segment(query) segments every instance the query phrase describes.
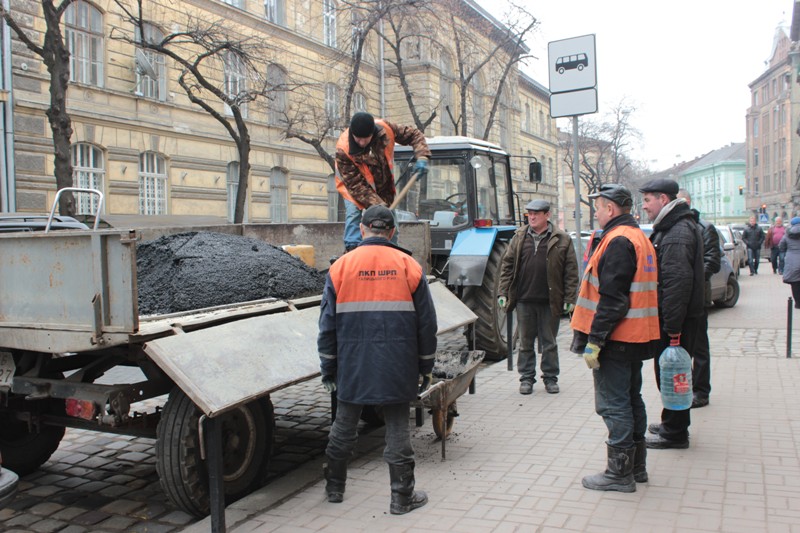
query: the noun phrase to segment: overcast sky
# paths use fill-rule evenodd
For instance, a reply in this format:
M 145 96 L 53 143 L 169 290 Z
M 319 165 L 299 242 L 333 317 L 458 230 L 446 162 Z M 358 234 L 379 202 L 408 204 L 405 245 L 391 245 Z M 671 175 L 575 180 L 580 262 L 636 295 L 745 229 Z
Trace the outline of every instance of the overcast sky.
M 589 34 L 596 34 L 597 71 L 599 116 L 608 111 L 623 98 L 636 107 L 632 122 L 643 136 L 641 146 L 630 156 L 648 163 L 652 170 L 661 170 L 729 144 L 745 141 L 745 115 L 750 103 L 749 84 L 765 71 L 777 25 L 790 25 L 793 0 L 675 0 L 671 2 L 656 2 L 644 0 L 562 0 L 535 2 L 520 0 L 541 22 L 538 31 L 528 42 L 532 54 L 539 57 L 523 70 L 544 86 L 550 86 L 547 71 L 547 42 Z M 476 0 L 499 20 L 506 19 L 499 0 Z M 571 132 L 570 119 L 559 119 L 559 126 Z

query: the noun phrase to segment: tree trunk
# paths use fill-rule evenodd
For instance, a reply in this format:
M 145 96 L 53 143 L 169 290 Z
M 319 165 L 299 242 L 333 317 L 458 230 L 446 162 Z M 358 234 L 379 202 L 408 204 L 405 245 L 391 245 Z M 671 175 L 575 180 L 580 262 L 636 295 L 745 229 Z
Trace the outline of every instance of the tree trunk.
M 238 224 L 243 223 L 247 194 L 249 176 L 251 165 L 249 160 L 249 156 L 251 147 L 249 132 L 245 128 L 244 132 L 240 130 L 240 138 L 237 146 L 239 153 L 239 168 L 238 185 L 234 216 L 234 223 Z

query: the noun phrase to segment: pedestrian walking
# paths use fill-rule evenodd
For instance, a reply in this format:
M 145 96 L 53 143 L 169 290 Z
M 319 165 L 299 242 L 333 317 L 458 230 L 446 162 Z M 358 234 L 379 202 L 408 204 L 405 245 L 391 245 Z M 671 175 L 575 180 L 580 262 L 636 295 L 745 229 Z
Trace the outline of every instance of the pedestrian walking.
M 331 267 L 328 273 L 321 303 L 318 343 L 323 386 L 330 392 L 336 392 L 338 403 L 336 417 L 331 427 L 326 451 L 327 461 L 324 471 L 328 502 L 343 502 L 347 473 L 347 463 L 358 440 L 357 428 L 363 406 L 382 406 L 386 425 L 384 457 L 389 466 L 391 494 L 390 513 L 403 514 L 427 504 L 427 494 L 415 490 L 415 457 L 410 438 L 409 417 L 410 402 L 417 397 L 420 374 L 423 389 L 430 385 L 437 344 L 437 319 L 430 291 L 422 268 L 407 252 L 393 245 L 390 240 L 395 230 L 394 216 L 386 206 L 378 205 L 365 209 L 359 226 L 364 240 L 356 249 L 340 257 Z
M 779 245 L 786 232 L 782 217 L 776 217 L 773 225 L 768 230 L 764 241 L 766 249 L 770 251 L 770 259 L 774 274 L 783 274 L 785 261 L 785 252 L 781 251 Z
M 577 297 L 578 275 L 577 259 L 570 236 L 550 222 L 550 203 L 540 199 L 527 203 L 528 224 L 517 229 L 501 261 L 497 303 L 499 308 L 509 312 L 517 309 L 519 340 L 517 365 L 520 376 L 520 395 L 532 394 L 536 376 L 536 361 L 535 342 L 538 337 L 541 350 L 541 371 L 546 391 L 551 394 L 558 393 L 559 360 L 556 339 L 561 315 L 572 311 Z
M 760 260 L 760 251 L 765 239 L 764 233 L 760 226 L 756 223 L 756 216 L 751 216 L 742 234 L 742 238 L 746 245 L 748 256 L 748 264 L 751 276 L 758 274 L 758 268 Z
M 710 376 L 711 371 L 710 358 L 710 344 L 708 336 L 708 307 L 712 305 L 711 292 L 711 277 L 721 269 L 722 250 L 717 229 L 713 224 L 701 218 L 698 210 L 690 209 L 695 221 L 701 226 L 703 240 L 703 260 L 705 280 L 704 287 L 704 306 L 702 316 L 698 318 L 701 322 L 698 326 L 698 338 L 695 351 L 692 355 L 693 363 L 692 373 L 693 387 L 693 393 L 692 408 L 700 408 L 708 405 L 711 391 Z M 680 189 L 676 197 L 684 199 L 689 207 L 691 208 L 691 195 L 684 189 Z
M 790 222 L 790 227 L 786 232 L 779 244 L 779 248 L 785 255 L 785 263 L 783 273 L 783 283 L 790 284 L 794 301 L 794 307 L 800 310 L 800 217 L 793 217 Z
M 650 237 L 656 252 L 658 267 L 658 302 L 661 333 L 659 355 L 669 345 L 671 339 L 678 338 L 681 346 L 691 355 L 695 353 L 705 308 L 704 286 L 705 280 L 703 257 L 704 249 L 702 232 L 685 200 L 677 198 L 679 187 L 675 180 L 660 178 L 651 181 L 638 190 L 643 193 L 643 209 L 653 223 L 653 232 Z M 648 429 L 653 435 L 646 438 L 647 448 L 689 448 L 688 430 L 690 423 L 690 410 L 672 410 L 664 408 L 661 414 L 661 423 L 649 425 Z M 659 357 L 654 360 L 656 382 L 660 391 L 660 376 Z
M 595 216 L 603 232 L 589 260 L 582 279 L 578 298 L 571 324 L 574 332 L 571 351 L 583 354 L 588 367 L 593 369 L 596 413 L 602 417 L 608 429 L 607 450 L 607 467 L 604 472 L 584 477 L 581 484 L 588 489 L 606 491 L 635 492 L 637 482 L 647 482 L 645 437 L 647 426 L 646 409 L 641 394 L 643 361 L 654 358 L 657 353 L 660 337 L 657 288 L 658 276 L 655 250 L 631 214 L 632 196 L 626 187 L 616 184 L 606 184 L 588 198 L 594 198 Z
M 395 143 L 413 147 L 417 161 L 413 170 L 421 181 L 427 174 L 428 162 L 431 155 L 423 133 L 414 127 L 397 125 L 385 120 L 376 120 L 371 114 L 364 112 L 357 112 L 352 117 L 349 128 L 344 130 L 337 141 L 335 160 L 336 169 L 335 180 L 337 189 L 345 201 L 345 213 L 344 244 L 346 252 L 356 248 L 362 239 L 359 227 L 363 210 L 373 205 L 390 206 L 395 198 L 396 192 L 393 172 Z M 394 240 L 395 244 L 397 235 L 395 227 Z

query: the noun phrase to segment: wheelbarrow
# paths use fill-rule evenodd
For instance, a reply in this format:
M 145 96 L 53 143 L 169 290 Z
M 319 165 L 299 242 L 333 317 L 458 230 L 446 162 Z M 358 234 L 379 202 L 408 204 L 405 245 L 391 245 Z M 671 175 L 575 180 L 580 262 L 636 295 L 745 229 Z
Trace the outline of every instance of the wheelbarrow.
M 442 460 L 446 459 L 446 441 L 452 429 L 455 419 L 458 415 L 456 404 L 456 400 L 470 388 L 470 393 L 474 393 L 474 377 L 485 355 L 484 351 L 443 351 L 437 352 L 433 373 L 433 382 L 429 389 L 420 394 L 414 405 L 417 409 L 417 426 L 422 425 L 421 414 L 421 408 L 426 408 L 430 410 L 434 432 L 441 440 Z

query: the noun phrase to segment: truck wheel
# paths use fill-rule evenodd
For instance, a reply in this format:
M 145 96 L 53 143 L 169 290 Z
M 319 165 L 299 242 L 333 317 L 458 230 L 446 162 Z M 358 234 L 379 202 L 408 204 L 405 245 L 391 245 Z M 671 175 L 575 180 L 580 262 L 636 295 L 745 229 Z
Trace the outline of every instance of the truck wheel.
M 508 242 L 496 241 L 489 256 L 481 286 L 464 287 L 462 301 L 479 317 L 475 324 L 476 348 L 486 352 L 485 359 L 495 361 L 506 359 L 508 353 L 506 323 L 507 313 L 497 306 L 497 288 L 499 284 L 500 263 L 503 255 L 508 246 Z M 513 326 L 514 337 L 512 347 L 516 342 L 516 324 Z
M 2 455 L 3 466 L 17 473 L 20 477 L 32 473 L 48 460 L 58 447 L 65 433 L 65 427 L 44 425 L 39 432 L 30 432 L 27 423 L 14 420 L 3 414 L 0 418 L 0 451 Z
M 206 461 L 201 458 L 198 425 L 201 412 L 183 392 L 176 387 L 172 391 L 165 406 L 157 429 L 156 455 L 156 465 L 161 485 L 167 496 L 173 504 L 186 512 L 198 517 L 208 515 L 210 508 L 208 480 Z M 220 416 L 222 428 L 223 469 L 225 500 L 228 504 L 246 495 L 263 485 L 266 477 L 274 436 L 273 406 L 269 398 L 263 398 L 240 406 Z

